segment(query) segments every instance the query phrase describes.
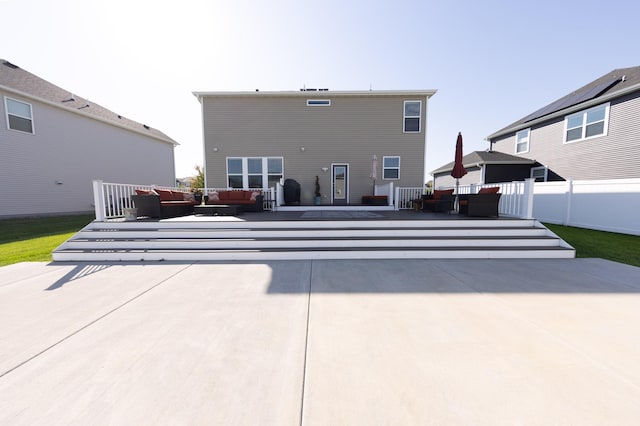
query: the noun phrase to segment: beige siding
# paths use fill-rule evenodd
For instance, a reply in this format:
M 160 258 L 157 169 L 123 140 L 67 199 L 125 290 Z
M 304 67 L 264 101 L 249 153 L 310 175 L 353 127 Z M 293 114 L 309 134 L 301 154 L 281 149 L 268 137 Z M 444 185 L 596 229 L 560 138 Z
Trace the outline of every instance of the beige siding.
M 608 132 L 606 136 L 570 143 L 563 143 L 564 131 L 564 117 L 548 122 L 543 126 L 533 127 L 530 136 L 530 152 L 517 155 L 536 160 L 563 178 L 577 180 L 635 178 L 640 177 L 640 168 L 637 163 L 640 156 L 640 94 L 637 93 L 611 102 Z M 513 133 L 496 140 L 493 146 L 495 150 L 515 154 L 515 137 Z
M 378 155 L 378 183 L 387 183 L 382 178 L 382 156 L 401 156 L 400 179 L 392 181 L 399 186 L 423 186 L 426 103 L 426 98 L 387 96 L 342 97 L 334 96 L 329 92 L 321 98 L 331 100 L 331 107 L 307 107 L 305 96 L 277 97 L 203 97 L 203 114 L 207 186 L 226 187 L 226 157 L 250 157 L 279 156 L 284 157 L 285 178 L 296 179 L 302 185 L 302 202 L 310 203 L 312 199 L 316 174 L 319 178 L 325 204 L 330 202 L 331 185 L 331 172 L 322 172 L 321 168 L 337 163 L 349 163 L 350 191 L 350 202 L 357 203 L 362 195 L 371 195 L 372 183 L 370 177 L 372 155 Z M 403 100 L 422 100 L 421 132 L 412 134 L 403 133 Z
M 0 92 L 0 177 L 3 183 L 0 187 L 0 217 L 93 211 L 92 179 L 100 179 L 107 182 L 173 185 L 175 181 L 173 145 L 169 144 L 66 111 L 28 99 Z M 4 95 L 32 104 L 35 134 L 31 135 L 13 131 L 7 129 L 4 101 Z
M 482 184 L 482 168 L 479 167 L 467 168 L 467 174 L 459 179 L 459 185 Z M 443 174 L 434 177 L 434 189 L 448 188 L 452 188 L 456 186 L 456 179 L 449 174 Z

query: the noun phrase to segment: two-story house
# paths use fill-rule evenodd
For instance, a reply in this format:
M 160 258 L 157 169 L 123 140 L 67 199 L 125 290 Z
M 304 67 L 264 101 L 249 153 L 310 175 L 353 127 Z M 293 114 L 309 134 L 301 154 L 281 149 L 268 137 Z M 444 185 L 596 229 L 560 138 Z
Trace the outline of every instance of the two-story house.
M 174 149 L 176 142 L 158 130 L 124 117 L 78 95 L 55 85 L 5 60 L 0 59 L 0 131 L 0 217 L 32 216 L 69 213 L 88 212 L 93 210 L 92 180 L 121 183 L 140 182 L 172 187 L 175 183 Z
M 530 176 L 539 180 L 578 180 L 603 179 L 640 178 L 638 163 L 640 156 L 640 66 L 615 70 L 513 123 L 487 137 L 493 150 L 535 160 L 538 164 L 531 168 Z
M 323 204 L 359 204 L 363 195 L 372 195 L 373 158 L 377 158 L 376 184 L 393 182 L 395 186 L 422 187 L 425 181 L 424 170 L 428 99 L 435 94 L 435 90 L 397 91 L 336 91 L 305 89 L 300 91 L 270 92 L 194 92 L 202 106 L 206 187 L 256 188 L 268 188 L 291 178 L 301 185 L 301 204 L 312 204 L 315 195 L 317 175 Z

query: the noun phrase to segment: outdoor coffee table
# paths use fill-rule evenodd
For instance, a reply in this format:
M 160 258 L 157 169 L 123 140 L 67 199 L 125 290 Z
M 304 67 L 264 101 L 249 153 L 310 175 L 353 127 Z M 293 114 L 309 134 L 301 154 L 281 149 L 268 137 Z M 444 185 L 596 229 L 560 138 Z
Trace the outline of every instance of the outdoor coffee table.
M 240 206 L 234 205 L 195 205 L 194 208 L 194 213 L 197 215 L 237 215 L 242 213 Z

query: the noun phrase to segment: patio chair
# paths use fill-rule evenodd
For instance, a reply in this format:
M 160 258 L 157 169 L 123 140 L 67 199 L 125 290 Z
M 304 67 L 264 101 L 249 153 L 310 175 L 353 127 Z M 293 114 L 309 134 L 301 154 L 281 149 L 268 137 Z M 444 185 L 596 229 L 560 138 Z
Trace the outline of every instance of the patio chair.
M 476 194 L 465 194 L 459 195 L 459 213 L 469 216 L 480 217 L 499 217 L 499 201 L 502 194 L 498 193 L 500 187 L 493 187 L 491 188 L 483 188 Z
M 453 189 L 448 190 L 434 190 L 432 195 L 422 195 L 422 211 L 441 212 L 449 212 L 454 209 L 454 204 Z

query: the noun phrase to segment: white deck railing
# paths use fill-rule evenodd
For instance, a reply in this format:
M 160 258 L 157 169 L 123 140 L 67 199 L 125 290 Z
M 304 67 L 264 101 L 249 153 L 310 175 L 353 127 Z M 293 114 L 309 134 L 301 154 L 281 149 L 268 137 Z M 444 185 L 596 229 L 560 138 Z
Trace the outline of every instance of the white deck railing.
M 524 181 L 517 181 L 500 183 L 461 185 L 459 188 L 459 194 L 476 194 L 481 188 L 492 187 L 500 187 L 499 193 L 502 194 L 500 200 L 498 208 L 500 216 L 506 216 L 527 219 L 533 218 L 533 209 L 534 179 L 527 179 Z
M 183 192 L 189 192 L 188 188 L 169 187 L 153 185 L 131 184 L 108 183 L 98 180 L 93 180 L 93 187 L 94 201 L 96 221 L 100 222 L 109 219 L 122 218 L 125 214 L 124 209 L 134 207 L 131 195 L 135 194 L 136 189 L 144 190 L 159 189 Z M 263 189 L 263 206 L 265 210 L 272 210 L 274 205 L 275 195 L 273 188 Z M 235 190 L 232 188 L 205 188 L 203 191 L 205 195 L 214 191 L 222 191 Z
M 394 202 L 395 210 L 411 209 L 413 206 L 413 200 L 421 198 L 423 193 L 424 189 L 423 187 L 395 187 L 395 193 Z

